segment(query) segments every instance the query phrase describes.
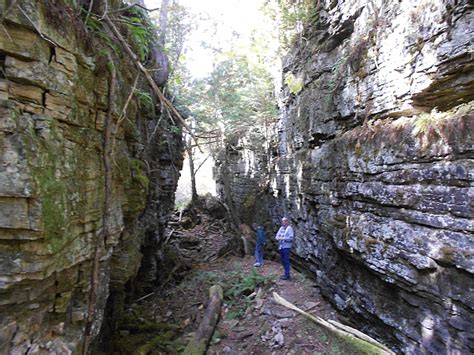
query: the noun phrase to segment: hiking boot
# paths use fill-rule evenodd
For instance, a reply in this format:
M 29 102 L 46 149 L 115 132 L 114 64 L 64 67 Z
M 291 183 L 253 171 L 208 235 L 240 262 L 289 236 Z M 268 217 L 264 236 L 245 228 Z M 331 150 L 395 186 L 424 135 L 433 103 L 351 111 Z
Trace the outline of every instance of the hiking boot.
M 257 267 L 261 267 L 261 264 L 260 263 L 256 263 L 252 266 Z
M 283 275 L 279 278 L 282 280 L 291 280 L 290 276 L 286 275 Z

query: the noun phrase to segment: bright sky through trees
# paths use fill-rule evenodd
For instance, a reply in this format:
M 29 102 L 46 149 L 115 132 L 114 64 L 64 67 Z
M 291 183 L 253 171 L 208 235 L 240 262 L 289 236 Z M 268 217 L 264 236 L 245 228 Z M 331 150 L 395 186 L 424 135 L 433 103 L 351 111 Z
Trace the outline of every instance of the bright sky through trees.
M 186 42 L 185 61 L 193 77 L 202 77 L 208 74 L 212 71 L 214 65 L 213 61 L 216 56 L 212 51 L 218 49 L 224 52 L 233 48 L 244 47 L 249 47 L 253 30 L 263 25 L 261 13 L 259 11 L 261 0 L 178 0 L 178 3 L 188 8 L 190 12 L 194 14 L 192 21 L 196 21 L 197 29 L 191 33 Z M 145 2 L 148 8 L 156 8 L 161 6 L 161 0 L 146 0 Z

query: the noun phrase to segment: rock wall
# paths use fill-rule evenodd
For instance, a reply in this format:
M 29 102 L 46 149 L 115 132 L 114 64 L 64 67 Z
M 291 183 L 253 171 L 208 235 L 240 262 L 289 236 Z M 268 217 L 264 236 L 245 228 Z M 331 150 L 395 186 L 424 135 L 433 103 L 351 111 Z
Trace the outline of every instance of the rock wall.
M 316 19 L 305 30 L 284 62 L 283 76 L 290 72 L 303 84 L 301 91 L 284 87 L 281 93 L 281 116 L 278 138 L 278 148 L 270 164 L 271 174 L 265 168 L 253 173 L 269 177 L 269 209 L 275 225 L 282 214 L 287 214 L 296 230 L 295 254 L 314 275 L 321 290 L 356 327 L 376 337 L 398 352 L 412 354 L 467 354 L 474 350 L 474 281 L 473 198 L 474 162 L 474 117 L 473 6 L 471 1 L 353 1 L 320 1 Z M 251 160 L 238 153 L 229 158 L 229 177 L 236 170 L 240 181 L 245 178 L 244 164 L 259 160 L 258 155 Z M 244 186 L 236 179 L 231 179 L 230 186 Z M 236 197 L 246 195 L 234 187 Z
M 155 245 L 167 215 L 173 207 L 174 193 L 182 162 L 180 133 L 166 116 L 159 120 L 152 107 L 147 107 L 132 95 L 124 115 L 123 111 L 138 73 L 125 55 L 113 51 L 96 40 L 91 42 L 77 9 L 62 1 L 18 1 L 12 8 L 9 1 L 0 1 L 0 13 L 7 16 L 0 24 L 0 326 L 0 353 L 77 353 L 83 350 L 86 334 L 89 344 L 100 331 L 110 291 L 121 297 L 109 298 L 109 304 L 123 298 L 124 285 L 131 282 L 141 265 L 143 249 L 151 250 L 146 243 Z M 143 280 L 154 281 L 157 277 L 156 270 L 149 270 Z M 149 89 L 139 80 L 137 88 L 143 93 Z M 109 9 L 124 5 L 116 1 L 109 4 Z M 155 249 L 145 259 L 157 258 Z M 112 65 L 116 72 L 116 80 L 111 79 Z M 109 141 L 105 144 L 107 127 L 110 133 Z M 112 60 L 99 53 L 110 53 Z M 110 167 L 104 162 L 107 155 Z

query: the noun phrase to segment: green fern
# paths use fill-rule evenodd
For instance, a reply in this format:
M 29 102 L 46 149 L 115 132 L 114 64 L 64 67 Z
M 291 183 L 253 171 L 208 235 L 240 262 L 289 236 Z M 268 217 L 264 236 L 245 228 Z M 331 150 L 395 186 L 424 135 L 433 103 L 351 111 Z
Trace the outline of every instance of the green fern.
M 138 56 L 141 61 L 145 60 L 146 57 L 149 51 L 147 36 L 146 32 L 141 26 L 133 24 L 127 23 L 126 26 L 128 28 L 129 32 L 130 39 L 134 50 Z
M 91 13 L 87 15 L 84 15 L 88 12 L 82 9 L 83 15 L 87 16 L 87 21 L 86 26 L 89 31 L 93 32 L 95 36 L 101 40 L 105 45 L 112 49 L 115 53 L 119 54 L 119 49 L 117 45 L 116 45 L 111 37 L 108 33 L 104 31 L 103 24 L 96 15 Z
M 140 105 L 149 110 L 151 110 L 152 109 L 154 105 L 152 97 L 150 93 L 144 91 L 138 90 L 137 90 L 134 92 L 135 98 L 136 96 L 139 101 Z
M 154 26 L 147 21 L 143 19 L 142 15 L 139 11 L 135 9 L 132 13 L 132 17 L 121 17 L 124 23 L 128 30 L 129 39 L 135 52 L 136 52 L 140 60 L 143 61 L 145 60 L 149 52 L 153 37 L 155 36 L 155 30 Z

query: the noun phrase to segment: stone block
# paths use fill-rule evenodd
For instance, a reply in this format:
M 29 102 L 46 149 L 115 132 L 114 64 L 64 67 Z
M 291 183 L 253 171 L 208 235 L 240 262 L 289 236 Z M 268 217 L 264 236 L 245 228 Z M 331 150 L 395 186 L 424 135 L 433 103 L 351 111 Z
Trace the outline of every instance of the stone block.
M 23 27 L 7 24 L 3 24 L 0 39 L 0 50 L 9 55 L 25 59 L 40 61 L 47 63 L 50 56 L 50 49 L 46 41 L 42 39 L 32 30 Z
M 54 307 L 54 312 L 57 313 L 66 313 L 69 304 L 72 296 L 72 292 L 64 292 L 57 295 L 56 295 Z
M 45 97 L 45 101 L 46 111 L 51 117 L 59 120 L 70 121 L 74 120 L 70 118 L 71 108 L 71 97 L 63 95 L 57 94 L 52 94 L 46 93 Z
M 0 192 L 0 196 L 23 197 L 30 197 L 32 192 L 29 175 L 26 165 L 26 159 L 24 150 L 22 147 L 22 137 L 19 135 L 8 134 L 14 130 L 16 126 L 10 116 L 3 119 L 5 120 L 0 119 Z
M 106 116 L 106 112 L 98 110 L 97 113 L 95 123 L 95 129 L 99 130 L 97 131 L 102 131 L 104 128 Z
M 8 84 L 7 81 L 0 79 L 0 100 L 8 100 L 9 98 L 8 88 Z
M 82 66 L 78 66 L 78 79 L 75 83 L 75 94 L 78 101 L 79 102 L 85 105 L 90 109 L 94 108 L 95 102 L 95 91 L 94 93 L 96 77 L 93 71 Z
M 4 354 L 7 354 L 9 349 L 9 345 L 13 337 L 17 331 L 18 327 L 17 322 L 13 321 L 6 324 L 1 323 L 0 338 L 0 352 Z
M 96 80 L 94 88 L 93 88 L 96 95 L 97 102 L 96 103 L 97 108 L 101 110 L 106 111 L 108 107 L 108 82 L 106 78 L 104 77 L 100 77 L 102 78 L 96 78 Z
M 36 280 L 30 283 L 26 293 L 29 301 L 33 301 L 36 302 L 45 300 L 49 303 L 54 301 L 55 293 L 55 281 L 53 277 L 44 278 L 43 274 L 38 276 Z
M 35 61 L 22 60 L 15 57 L 7 56 L 5 62 L 5 71 L 8 78 L 14 81 L 37 86 L 52 92 L 58 92 L 71 95 L 74 89 L 73 82 L 65 73 L 57 70 L 46 63 Z
M 30 229 L 30 225 L 28 211 L 28 201 L 24 198 L 20 198 L 0 197 L 0 228 L 25 229 Z
M 69 74 L 74 74 L 77 70 L 78 65 L 77 64 L 76 56 L 72 53 L 65 50 L 59 47 L 55 47 L 55 53 L 54 58 L 53 58 L 55 62 L 60 64 Z
M 20 103 L 22 102 L 16 102 L 16 108 L 21 111 L 33 114 L 37 114 L 42 115 L 44 112 L 44 107 L 41 105 L 35 103 L 29 102 Z
M 43 236 L 40 232 L 31 230 L 17 229 L 19 230 L 13 229 L 6 229 L 0 228 L 0 240 L 31 240 L 29 241 L 41 239 L 43 238 Z
M 0 106 L 0 131 L 7 132 L 11 133 L 16 132 L 16 124 L 14 118 L 17 114 L 11 108 Z M 6 146 L 5 142 L 1 141 L 2 143 L 2 147 L 5 148 Z
M 36 86 L 30 85 L 26 85 L 13 82 L 9 82 L 9 91 L 10 99 L 16 99 L 21 101 L 25 101 L 34 103 L 38 105 L 43 105 L 43 95 L 44 91 L 40 88 Z
M 74 324 L 76 324 L 85 320 L 86 318 L 86 313 L 83 311 L 75 310 L 77 311 L 73 311 L 71 315 L 71 322 Z

